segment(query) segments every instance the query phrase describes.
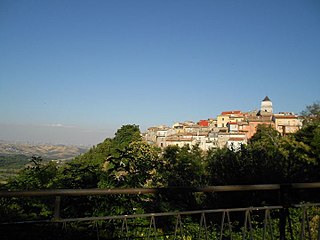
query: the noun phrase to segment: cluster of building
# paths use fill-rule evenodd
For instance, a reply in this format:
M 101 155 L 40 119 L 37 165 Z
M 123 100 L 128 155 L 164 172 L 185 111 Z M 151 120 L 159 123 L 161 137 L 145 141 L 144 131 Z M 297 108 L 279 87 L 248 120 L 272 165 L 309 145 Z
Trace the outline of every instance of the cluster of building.
M 260 110 L 257 110 L 249 112 L 243 112 L 239 110 L 229 111 L 224 111 L 214 119 L 201 120 L 197 123 L 190 121 L 176 123 L 171 127 L 162 125 L 160 126 L 148 128 L 144 135 L 145 140 L 151 144 L 154 144 L 162 148 L 172 145 L 182 146 L 187 144 L 191 146 L 198 145 L 201 149 L 206 150 L 213 148 L 221 148 L 225 146 L 236 151 L 242 144 L 246 144 L 248 140 L 256 133 L 257 126 L 261 124 L 269 125 L 284 135 L 296 132 L 302 127 L 302 119 L 296 114 L 288 112 L 281 112 L 277 114 L 273 113 L 272 101 L 267 96 L 262 100 Z

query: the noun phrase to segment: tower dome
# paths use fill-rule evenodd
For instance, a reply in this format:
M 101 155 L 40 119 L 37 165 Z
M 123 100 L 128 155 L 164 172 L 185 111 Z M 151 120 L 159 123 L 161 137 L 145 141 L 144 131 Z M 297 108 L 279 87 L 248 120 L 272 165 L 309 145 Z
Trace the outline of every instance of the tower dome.
M 263 115 L 272 115 L 273 111 L 272 102 L 267 95 L 262 101 L 261 104 L 260 114 Z

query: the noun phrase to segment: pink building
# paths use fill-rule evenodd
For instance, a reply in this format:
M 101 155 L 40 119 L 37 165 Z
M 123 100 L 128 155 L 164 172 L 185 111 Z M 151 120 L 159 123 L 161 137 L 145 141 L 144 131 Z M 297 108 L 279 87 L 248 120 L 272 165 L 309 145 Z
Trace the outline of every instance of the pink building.
M 239 123 L 239 131 L 241 132 L 245 132 L 247 137 L 247 139 L 249 139 L 256 133 L 257 127 L 257 126 L 262 124 L 265 125 L 269 125 L 273 127 L 275 126 L 274 122 L 272 121 L 271 117 L 267 117 L 258 116 L 254 117 L 249 117 L 246 122 Z

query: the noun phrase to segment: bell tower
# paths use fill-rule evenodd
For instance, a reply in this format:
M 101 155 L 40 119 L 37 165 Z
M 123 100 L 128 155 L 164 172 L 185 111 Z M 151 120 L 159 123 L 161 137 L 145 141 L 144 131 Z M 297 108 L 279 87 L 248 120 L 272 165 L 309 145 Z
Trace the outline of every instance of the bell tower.
M 261 104 L 260 115 L 263 116 L 271 116 L 273 113 L 272 101 L 270 100 L 268 96 L 267 96 L 262 100 Z

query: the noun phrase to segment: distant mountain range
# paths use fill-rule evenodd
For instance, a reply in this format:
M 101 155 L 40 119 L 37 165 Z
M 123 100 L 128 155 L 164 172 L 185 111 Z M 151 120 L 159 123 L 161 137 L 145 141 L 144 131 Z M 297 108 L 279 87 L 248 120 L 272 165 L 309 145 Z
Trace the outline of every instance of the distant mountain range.
M 49 145 L 45 144 L 37 145 L 25 144 L 21 144 L 9 143 L 4 141 L 0 141 L 0 155 L 22 155 L 31 156 L 36 155 L 40 156 L 44 159 L 51 160 L 60 160 L 74 158 L 74 157 L 86 152 L 89 150 L 89 147 L 70 146 L 62 145 Z

